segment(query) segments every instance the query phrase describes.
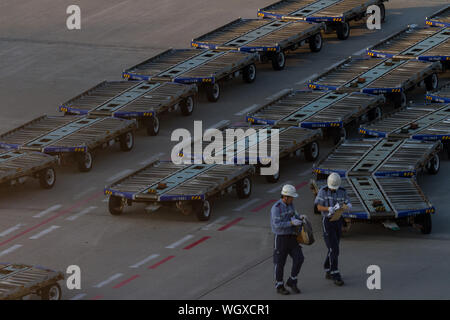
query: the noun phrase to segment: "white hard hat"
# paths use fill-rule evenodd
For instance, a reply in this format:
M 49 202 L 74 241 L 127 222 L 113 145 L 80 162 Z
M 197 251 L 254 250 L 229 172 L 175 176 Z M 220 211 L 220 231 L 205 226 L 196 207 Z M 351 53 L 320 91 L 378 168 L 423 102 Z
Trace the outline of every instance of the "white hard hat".
M 298 195 L 294 186 L 287 184 L 283 186 L 281 193 L 281 195 L 287 196 L 295 198 L 299 196 Z
M 328 177 L 327 182 L 328 188 L 332 190 L 336 190 L 340 187 L 341 183 L 341 178 L 339 174 L 335 173 L 331 173 Z

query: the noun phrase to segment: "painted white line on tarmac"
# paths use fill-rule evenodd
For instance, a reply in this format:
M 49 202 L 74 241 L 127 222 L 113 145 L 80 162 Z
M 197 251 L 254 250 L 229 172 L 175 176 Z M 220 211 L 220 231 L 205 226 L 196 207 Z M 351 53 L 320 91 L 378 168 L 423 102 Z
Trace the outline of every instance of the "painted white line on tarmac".
M 194 237 L 193 235 L 187 235 L 187 236 L 168 246 L 166 248 L 170 249 L 174 249 L 175 248 L 181 244 L 185 242 Z
M 244 204 L 240 206 L 235 208 L 235 209 L 232 210 L 234 211 L 240 211 L 246 208 L 259 201 L 261 200 L 259 198 L 255 198 L 253 199 L 248 201 Z
M 119 178 L 123 177 L 128 174 L 132 172 L 134 170 L 128 169 L 126 169 L 122 171 L 115 175 L 114 175 L 108 179 L 107 178 L 107 182 L 111 182 L 115 180 L 119 180 Z
M 34 240 L 38 239 L 47 234 L 61 227 L 53 225 L 48 228 L 35 235 L 30 237 L 29 239 Z
M 140 162 L 140 165 L 145 166 L 156 160 L 165 154 L 166 153 L 161 152 L 159 153 L 154 156 L 153 156 L 150 158 Z
M 227 219 L 229 217 L 225 216 L 221 216 L 223 217 L 220 217 L 211 223 L 201 228 L 203 230 L 208 230 L 213 226 Z
M 279 192 L 281 192 L 282 187 L 284 186 L 282 185 L 288 184 L 292 184 L 292 181 L 289 180 L 285 182 L 280 184 L 273 188 L 267 191 L 267 193 L 274 193 L 278 191 Z
M 129 267 L 132 268 L 138 268 L 143 265 L 152 260 L 160 256 L 160 254 L 153 254 L 148 257 L 139 262 L 138 262 L 135 264 Z
M 73 221 L 82 216 L 98 208 L 96 206 L 92 206 L 87 208 L 86 208 L 78 213 L 68 217 L 66 220 L 71 221 Z
M 255 109 L 260 106 L 258 104 L 254 104 L 250 106 L 234 114 L 234 115 L 239 116 L 240 116 L 244 115 L 248 113 L 254 109 Z
M 70 299 L 71 300 L 79 300 L 83 298 L 88 294 L 85 293 L 80 293 L 82 294 L 78 294 Z
M 314 74 L 296 83 L 296 85 L 299 85 L 307 83 L 308 81 L 313 79 L 317 77 L 318 75 L 319 74 L 315 73 Z
M 103 281 L 93 287 L 98 288 L 100 288 L 110 283 L 123 276 L 123 274 L 122 273 L 118 273 Z
M 283 89 L 276 93 L 266 98 L 266 100 L 274 100 L 279 98 L 284 95 L 292 89 L 287 88 L 285 89 Z
M 297 175 L 299 176 L 303 176 L 307 175 L 312 174 L 312 170 L 310 169 L 308 169 L 304 171 Z
M 365 47 L 364 49 L 362 49 L 352 54 L 353 55 L 355 56 L 360 55 L 364 53 L 365 53 L 366 49 Z
M 84 196 L 90 193 L 96 189 L 96 187 L 93 187 L 93 186 L 89 188 L 78 194 L 73 197 L 73 200 L 77 200 L 82 198 Z
M 19 244 L 17 244 L 1 252 L 0 253 L 0 257 L 1 257 L 14 251 L 23 246 Z
M 33 216 L 35 218 L 40 218 L 48 214 L 61 208 L 63 206 L 59 204 L 57 204 Z
M 6 230 L 0 233 L 0 237 L 3 237 L 19 229 L 24 226 L 26 225 L 24 224 L 17 224 L 17 225 Z

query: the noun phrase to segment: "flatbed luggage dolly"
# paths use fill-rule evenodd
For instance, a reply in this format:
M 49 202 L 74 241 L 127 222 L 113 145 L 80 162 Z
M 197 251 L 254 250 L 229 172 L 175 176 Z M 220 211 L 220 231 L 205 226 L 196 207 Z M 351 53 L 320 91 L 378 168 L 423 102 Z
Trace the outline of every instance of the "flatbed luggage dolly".
M 433 14 L 429 17 L 426 17 L 426 24 L 431 26 L 440 27 L 450 27 L 450 5 L 448 5 Z
M 274 70 L 280 70 L 284 68 L 286 59 L 285 54 L 288 51 L 292 51 L 308 42 L 311 52 L 317 52 L 321 50 L 323 42 L 321 32 L 323 28 L 323 24 L 300 22 L 272 20 L 252 19 L 242 19 L 240 18 L 192 40 L 191 45 L 196 48 L 201 48 L 217 50 L 237 50 L 243 52 L 258 53 L 262 62 L 271 61 Z
M 59 110 L 70 115 L 88 115 L 100 117 L 113 117 L 125 119 L 135 119 L 140 127 L 146 128 L 147 134 L 151 136 L 158 135 L 160 128 L 160 122 L 159 118 L 162 113 L 175 111 L 179 109 L 184 117 L 191 115 L 194 110 L 197 99 L 197 87 L 194 85 L 187 85 L 175 83 L 165 82 L 127 81 L 104 81 L 99 84 L 66 102 L 59 106 Z
M 372 5 L 376 5 L 380 7 L 381 22 L 385 22 L 385 8 L 384 3 L 388 0 L 283 0 L 272 4 L 264 8 L 258 10 L 258 16 L 264 18 L 276 19 L 288 21 L 305 21 L 310 22 L 325 23 L 327 32 L 336 31 L 337 36 L 340 40 L 344 40 L 348 38 L 350 34 L 350 21 L 355 21 L 363 19 L 366 16 L 367 8 Z

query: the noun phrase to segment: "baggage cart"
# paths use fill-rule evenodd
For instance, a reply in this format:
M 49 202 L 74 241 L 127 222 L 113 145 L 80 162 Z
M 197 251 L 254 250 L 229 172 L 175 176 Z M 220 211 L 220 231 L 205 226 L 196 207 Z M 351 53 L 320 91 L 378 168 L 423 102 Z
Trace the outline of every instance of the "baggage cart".
M 163 113 L 180 109 L 182 115 L 187 116 L 191 115 L 194 109 L 196 101 L 197 87 L 194 85 L 185 85 L 176 83 L 164 82 L 124 81 L 104 81 L 99 84 L 64 103 L 59 106 L 59 111 L 63 112 L 70 115 L 89 115 L 99 117 L 114 117 L 128 119 L 135 119 L 140 127 L 146 128 L 148 135 L 154 136 L 158 134 L 160 126 L 159 116 Z
M 385 95 L 387 99 L 393 102 L 396 107 L 405 107 L 407 102 L 406 92 L 418 86 L 424 81 L 427 90 L 431 90 L 436 89 L 438 82 L 438 72 L 442 71 L 442 66 L 440 62 L 426 62 L 413 60 L 384 59 L 367 57 L 361 58 L 353 58 L 351 57 L 344 60 L 324 73 L 309 82 L 309 88 L 313 89 L 328 90 L 335 90 L 339 92 L 361 92 L 371 94 L 381 94 Z
M 0 300 L 20 300 L 25 297 L 34 294 L 38 295 L 44 300 L 60 300 L 62 296 L 61 288 L 57 281 L 64 280 L 64 275 L 63 273 L 39 266 L 34 266 L 22 264 L 6 263 L 0 262 Z
M 426 17 L 426 24 L 431 26 L 440 27 L 450 27 L 450 5 L 448 5 L 433 14 L 429 17 Z
M 38 152 L 25 152 L 9 149 L 0 149 L 0 184 L 14 185 L 23 183 L 30 177 L 38 179 L 42 188 L 49 189 L 53 187 L 56 181 L 56 174 L 54 168 L 58 163 L 59 161 L 57 157 Z
M 122 75 L 125 79 L 132 80 L 159 81 L 172 82 L 187 84 L 196 84 L 199 86 L 204 87 L 209 101 L 214 102 L 218 100 L 220 95 L 220 82 L 229 79 L 242 75 L 244 81 L 250 83 L 254 81 L 256 77 L 256 69 L 255 64 L 259 59 L 259 54 L 234 51 L 204 50 L 196 49 L 170 49 L 150 58 L 139 64 L 124 71 Z
M 0 147 L 14 149 L 22 151 L 35 151 L 59 156 L 64 163 L 67 160 L 75 160 L 80 171 L 86 172 L 91 170 L 93 163 L 93 151 L 98 148 L 105 148 L 112 145 L 117 141 L 120 142 L 120 147 L 122 151 L 130 151 L 134 145 L 134 132 L 136 128 L 136 122 L 133 120 L 129 120 L 106 117 L 78 116 L 50 116 L 44 115 L 26 123 L 14 129 L 0 135 Z
M 244 52 L 258 52 L 261 61 L 271 61 L 273 69 L 280 70 L 284 68 L 286 59 L 285 55 L 287 51 L 296 49 L 308 42 L 311 52 L 317 52 L 321 50 L 323 42 L 321 32 L 323 28 L 323 24 L 300 22 L 259 19 L 243 19 L 239 18 L 217 29 L 197 38 L 192 40 L 191 44 L 193 47 L 217 50 L 236 50 Z
M 385 8 L 384 3 L 388 0 L 283 0 L 258 10 L 258 17 L 290 21 L 325 22 L 328 31 L 335 30 L 339 39 L 344 40 L 348 38 L 350 33 L 350 21 L 363 19 L 366 15 L 367 10 L 369 6 L 376 5 L 380 7 L 381 22 L 385 21 Z

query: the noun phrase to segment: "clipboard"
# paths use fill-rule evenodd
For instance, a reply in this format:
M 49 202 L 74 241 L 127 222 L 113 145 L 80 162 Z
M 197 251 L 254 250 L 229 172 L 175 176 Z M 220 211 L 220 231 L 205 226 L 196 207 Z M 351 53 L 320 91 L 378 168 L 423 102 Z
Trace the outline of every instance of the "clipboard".
M 331 223 L 332 222 L 339 220 L 343 213 L 349 210 L 348 206 L 345 204 L 343 204 L 343 205 L 339 210 L 335 211 L 335 212 L 330 219 Z

